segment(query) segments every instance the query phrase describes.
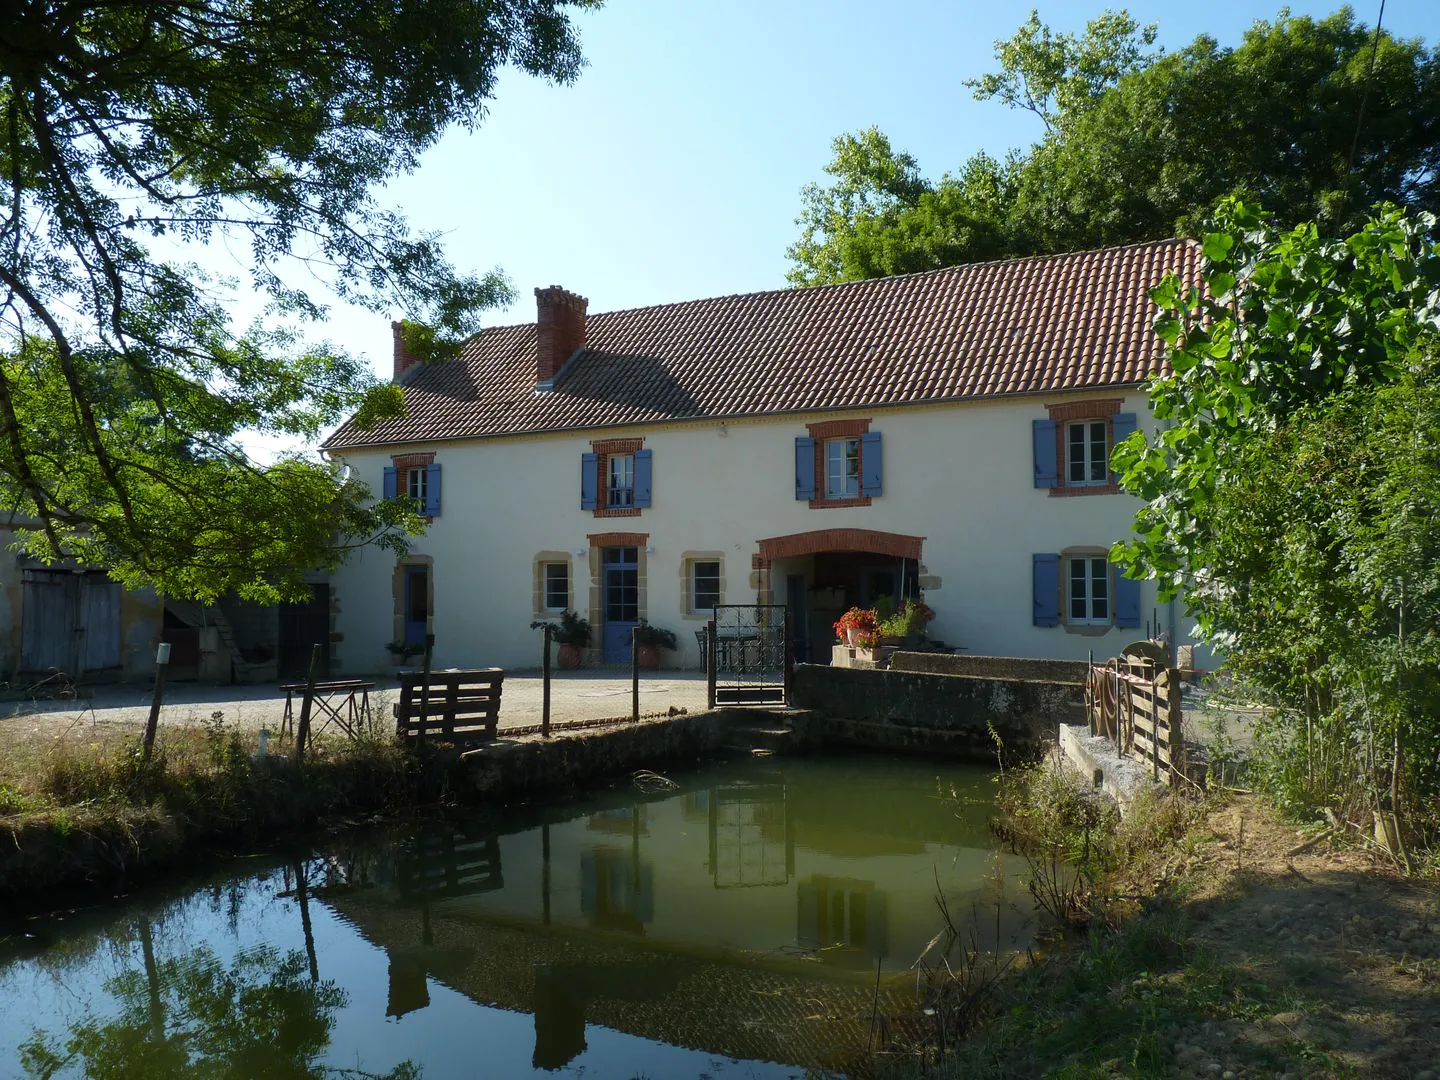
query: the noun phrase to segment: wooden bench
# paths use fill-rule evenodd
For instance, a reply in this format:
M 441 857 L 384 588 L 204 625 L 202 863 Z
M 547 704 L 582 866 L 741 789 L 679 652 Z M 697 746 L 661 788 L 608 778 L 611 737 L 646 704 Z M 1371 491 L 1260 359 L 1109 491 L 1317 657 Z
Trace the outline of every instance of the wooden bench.
M 459 744 L 488 741 L 496 738 L 504 671 L 498 668 L 433 671 L 427 686 L 422 672 L 407 672 L 400 675 L 400 702 L 394 707 L 398 736 L 403 739 L 437 739 Z

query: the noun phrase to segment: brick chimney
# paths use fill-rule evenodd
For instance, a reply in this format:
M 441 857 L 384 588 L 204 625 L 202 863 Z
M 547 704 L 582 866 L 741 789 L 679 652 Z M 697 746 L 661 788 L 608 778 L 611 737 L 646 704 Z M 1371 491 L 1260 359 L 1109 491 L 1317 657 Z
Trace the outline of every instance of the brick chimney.
M 548 387 L 563 366 L 586 341 L 587 299 L 557 286 L 536 289 L 537 313 L 537 386 Z
M 403 323 L 398 321 L 392 321 L 393 353 L 393 371 L 392 380 L 398 382 L 405 373 L 418 362 L 416 358 L 404 344 Z

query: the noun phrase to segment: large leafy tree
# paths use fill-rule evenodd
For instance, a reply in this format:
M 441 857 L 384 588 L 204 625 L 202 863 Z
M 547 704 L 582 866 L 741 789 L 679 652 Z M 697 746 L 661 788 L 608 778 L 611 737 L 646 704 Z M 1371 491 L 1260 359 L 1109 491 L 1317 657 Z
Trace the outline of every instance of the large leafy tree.
M 1227 195 L 1260 200 L 1284 226 L 1312 220 L 1334 233 L 1357 228 L 1377 201 L 1440 211 L 1440 54 L 1417 41 L 1401 41 L 1365 26 L 1346 8 L 1322 20 L 1298 15 L 1254 23 L 1236 48 L 1222 48 L 1207 35 L 1169 56 L 1154 49 L 1155 28 L 1108 11 L 1078 35 L 1052 33 L 1034 14 L 1011 39 L 996 44 L 1000 71 L 967 81 L 977 97 L 1034 113 L 1045 126 L 1041 141 L 1000 161 L 983 152 L 932 184 L 912 157 L 894 149 L 879 130 L 836 139 L 830 184 L 808 186 L 802 194 L 801 237 L 789 250 L 792 283 L 813 284 L 906 272 L 992 258 L 1072 250 L 1188 233 Z M 903 186 L 886 182 L 896 172 L 906 177 Z
M 1154 576 L 1169 596 L 1182 591 L 1205 636 L 1224 648 L 1228 668 L 1268 693 L 1278 708 L 1265 742 L 1280 792 L 1295 800 L 1434 812 L 1440 793 L 1440 360 L 1440 251 L 1433 216 L 1387 209 L 1345 239 L 1326 239 L 1313 224 L 1279 231 L 1255 208 L 1232 202 L 1204 235 L 1204 289 L 1169 278 L 1152 292 L 1173 373 L 1153 381 L 1150 394 L 1160 429 L 1148 440 L 1138 433 L 1117 448 L 1113 459 L 1124 487 L 1144 499 L 1133 540 L 1116 549 L 1133 576 Z
M 412 167 L 448 126 L 476 124 L 506 64 L 560 82 L 574 78 L 582 62 L 567 9 L 597 0 L 433 0 L 424 4 L 346 0 L 108 0 L 14 0 L 0 9 L 0 500 L 15 519 L 32 524 L 24 543 L 42 558 L 74 556 L 170 594 L 209 599 L 231 588 L 259 600 L 296 593 L 308 569 L 333 565 L 356 539 L 399 546 L 418 520 L 401 505 L 372 504 L 364 487 L 316 461 L 295 457 L 265 468 L 246 457 L 237 440 L 248 431 L 310 438 L 349 412 L 369 422 L 404 408 L 398 389 L 375 383 L 361 360 L 306 341 L 304 327 L 326 315 L 314 284 L 376 312 L 403 306 L 412 347 L 423 356 L 444 357 L 474 328 L 480 311 L 508 297 L 503 277 L 460 273 L 447 262 L 436 236 L 417 234 L 373 197 L 378 184 Z M 246 258 L 249 287 L 268 299 L 263 324 L 232 328 L 222 285 L 178 259 L 175 242 L 223 242 Z

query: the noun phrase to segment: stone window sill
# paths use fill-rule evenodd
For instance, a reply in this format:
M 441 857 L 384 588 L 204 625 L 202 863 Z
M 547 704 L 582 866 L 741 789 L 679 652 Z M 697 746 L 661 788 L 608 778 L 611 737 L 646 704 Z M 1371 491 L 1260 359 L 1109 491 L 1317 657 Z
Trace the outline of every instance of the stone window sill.
M 1073 497 L 1120 494 L 1122 489 L 1114 482 L 1102 485 L 1059 486 L 1048 489 L 1049 497 Z
M 814 498 L 809 501 L 809 508 L 816 509 L 851 507 L 868 507 L 873 503 L 870 496 L 860 496 L 861 497 L 839 499 L 821 498 Z

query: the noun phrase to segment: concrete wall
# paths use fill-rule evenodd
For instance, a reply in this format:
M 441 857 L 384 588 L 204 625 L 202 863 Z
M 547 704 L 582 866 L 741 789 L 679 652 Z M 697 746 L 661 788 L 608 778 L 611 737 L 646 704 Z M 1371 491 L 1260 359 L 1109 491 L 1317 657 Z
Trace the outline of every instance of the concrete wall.
M 795 669 L 793 705 L 816 714 L 800 724 L 808 742 L 849 744 L 871 748 L 936 753 L 993 762 L 999 749 L 993 735 L 998 735 L 1006 759 L 1035 757 L 1053 737 L 1059 723 L 1079 721 L 1084 710 L 1079 687 L 1035 681 L 802 665 Z
M 1087 677 L 1087 663 L 1082 660 L 1062 660 L 924 652 L 906 652 L 902 650 L 891 654 L 889 666 L 891 670 L 930 674 L 965 676 L 1008 680 L 1049 682 L 1083 686 Z
M 646 426 L 350 452 L 343 457 L 377 494 L 392 454 L 431 449 L 443 471 L 443 510 L 413 552 L 432 561 L 437 666 L 536 667 L 540 642 L 527 625 L 538 616 L 533 568 L 540 552 L 556 553 L 570 562 L 573 605 L 585 614 L 598 579 L 589 534 L 617 532 L 645 533 L 653 550 L 641 553 L 641 611 L 652 623 L 678 632 L 681 651 L 662 654 L 667 665 L 700 667 L 695 635 L 705 616 L 686 613 L 682 573 L 687 552 L 723 555 L 724 602 L 753 602 L 768 583 L 751 569 L 761 538 L 837 528 L 867 529 L 924 537 L 921 570 L 925 599 L 937 612 L 931 635 L 979 654 L 1083 659 L 1089 650 L 1109 656 L 1140 635 L 1156 604 L 1153 585 L 1142 587 L 1141 629 L 1033 626 L 1032 554 L 1080 547 L 1103 549 L 1129 534 L 1137 501 L 1121 493 L 1059 498 L 1033 486 L 1032 420 L 1046 418 L 1046 404 L 1120 396 L 1104 392 L 744 420 Z M 865 417 L 883 437 L 886 490 L 868 506 L 816 509 L 794 498 L 794 440 L 810 421 Z M 394 665 L 384 645 L 396 637 L 393 555 L 373 549 L 360 552 L 333 576 L 346 673 L 384 671 Z M 633 517 L 600 517 L 579 508 L 581 458 L 592 438 L 642 437 L 653 452 L 653 505 Z M 1121 408 L 1140 414 L 1142 429 L 1153 427 L 1142 393 L 1131 392 Z M 775 598 L 784 601 L 784 575 L 775 581 Z

